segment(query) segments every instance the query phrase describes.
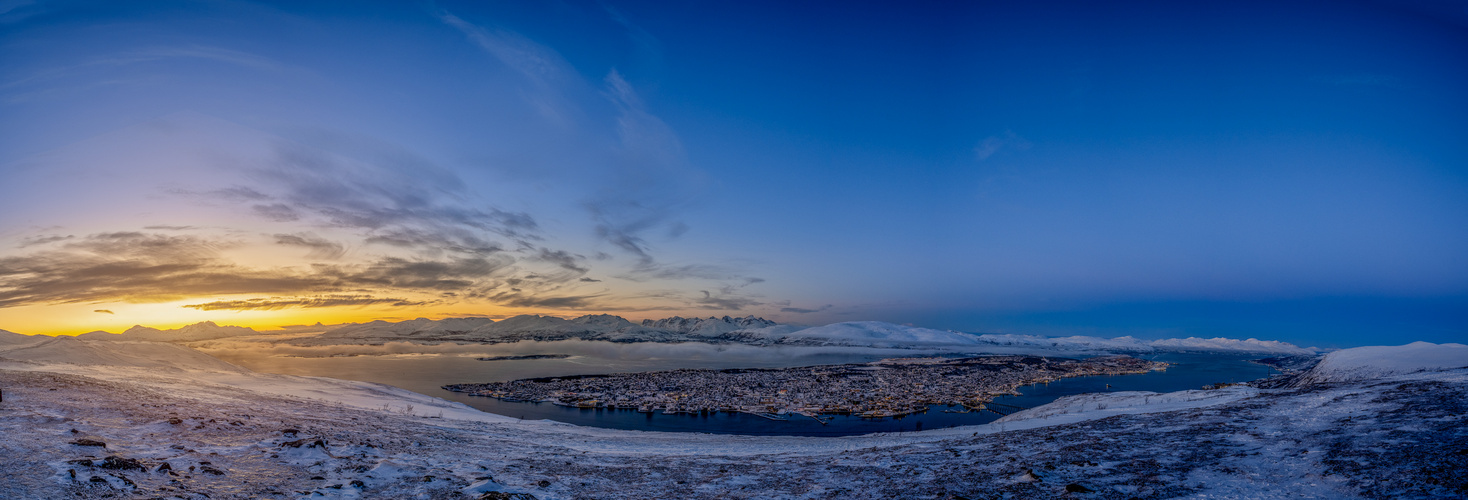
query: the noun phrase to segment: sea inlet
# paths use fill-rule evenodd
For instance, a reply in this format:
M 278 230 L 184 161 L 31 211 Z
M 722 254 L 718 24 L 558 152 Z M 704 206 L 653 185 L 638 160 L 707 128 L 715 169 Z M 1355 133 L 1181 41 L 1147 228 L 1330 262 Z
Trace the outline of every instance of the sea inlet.
M 1125 356 L 1105 356 L 1082 360 L 1028 356 L 985 356 L 960 358 L 895 358 L 866 363 L 767 369 L 689 369 L 620 374 L 530 378 L 503 382 L 446 385 L 443 389 L 511 401 L 544 402 L 568 407 L 622 409 L 648 413 L 703 415 L 711 413 L 742 413 L 780 422 L 799 415 L 825 425 L 827 416 L 848 415 L 871 419 L 892 418 L 927 412 L 930 406 L 963 407 L 949 412 L 987 411 L 1002 414 L 1012 411 L 989 408 L 995 396 L 1013 393 L 1018 386 L 1081 376 L 1137 374 L 1166 368 L 1167 364 Z
M 689 357 L 632 359 L 577 353 L 569 358 L 480 361 L 473 356 L 423 355 L 365 356 L 315 358 L 272 355 L 258 350 L 239 349 L 209 352 L 215 356 L 260 372 L 325 377 L 381 383 L 461 403 L 486 412 L 530 420 L 546 419 L 578 425 L 631 430 L 759 435 L 835 436 L 909 431 L 988 423 L 1017 408 L 1043 405 L 1063 396 L 1094 392 L 1125 391 L 1168 392 L 1199 388 L 1208 384 L 1250 381 L 1276 373 L 1271 367 L 1249 362 L 1262 355 L 1206 353 L 1161 353 L 1137 355 L 1141 359 L 1170 363 L 1166 370 L 1127 375 L 1090 375 L 1017 386 L 1018 395 L 995 396 L 984 411 L 968 411 L 962 406 L 931 405 L 926 412 L 888 418 L 864 418 L 854 415 L 822 415 L 825 425 L 798 415 L 779 421 L 744 413 L 671 414 L 639 412 L 635 409 L 583 408 L 540 402 L 509 401 L 444 390 L 441 386 L 473 380 L 498 381 L 594 374 L 650 372 L 681 369 L 774 368 L 871 362 L 892 356 L 850 355 L 776 356 L 769 354 L 693 358 Z

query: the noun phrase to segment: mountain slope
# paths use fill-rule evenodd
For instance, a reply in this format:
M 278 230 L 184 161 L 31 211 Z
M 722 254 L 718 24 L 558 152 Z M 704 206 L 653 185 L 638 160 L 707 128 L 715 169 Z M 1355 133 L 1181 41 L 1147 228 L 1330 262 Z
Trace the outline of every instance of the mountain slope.
M 1395 375 L 1448 370 L 1468 367 L 1468 345 L 1452 343 L 1436 344 L 1421 341 L 1401 346 L 1374 346 L 1345 349 L 1328 354 L 1317 364 L 1294 381 L 1294 385 L 1322 383 L 1347 382 L 1380 378 Z
M 89 367 L 100 366 L 131 367 L 178 370 L 199 370 L 221 372 L 238 372 L 244 369 L 187 347 L 165 342 L 111 340 L 107 341 L 89 340 L 76 337 L 62 336 L 31 344 L 7 348 L 0 351 L 0 359 L 42 364 L 69 364 Z
M 33 336 L 20 334 L 4 330 L 0 330 L 0 347 L 19 345 L 32 343 L 44 339 L 44 337 Z

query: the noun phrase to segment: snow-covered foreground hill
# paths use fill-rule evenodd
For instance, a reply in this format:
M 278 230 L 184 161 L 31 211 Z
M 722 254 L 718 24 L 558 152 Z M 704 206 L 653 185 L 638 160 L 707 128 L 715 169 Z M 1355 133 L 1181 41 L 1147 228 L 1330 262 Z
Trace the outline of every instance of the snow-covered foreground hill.
M 1468 357 L 1451 357 L 1430 367 L 1342 381 L 1306 382 L 1288 390 L 1238 387 L 1167 394 L 1127 393 L 1074 396 L 987 425 L 911 433 L 832 438 L 768 437 L 639 432 L 584 428 L 542 421 L 521 422 L 376 384 L 260 374 L 183 355 L 187 366 L 167 368 L 139 364 L 158 349 L 141 343 L 111 343 L 114 366 L 95 365 L 89 354 L 72 360 L 59 353 L 97 341 L 73 341 L 39 349 L 0 347 L 0 498 L 515 498 L 752 498 L 1276 498 L 1454 498 L 1468 493 L 1468 424 Z M 1373 347 L 1331 354 L 1370 367 Z

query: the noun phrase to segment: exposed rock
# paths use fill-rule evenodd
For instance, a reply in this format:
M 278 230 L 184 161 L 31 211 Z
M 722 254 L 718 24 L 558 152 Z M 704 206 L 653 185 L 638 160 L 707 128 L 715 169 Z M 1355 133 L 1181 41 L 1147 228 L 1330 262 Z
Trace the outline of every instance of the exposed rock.
M 1082 485 L 1076 483 L 1072 483 L 1067 485 L 1065 489 L 1069 493 L 1090 493 L 1095 491 Z
M 121 470 L 137 470 L 141 471 L 146 470 L 145 465 L 139 460 L 131 458 L 123 458 L 115 455 L 106 457 L 98 467 L 106 469 Z
M 479 500 L 537 500 L 536 496 L 526 493 L 512 493 L 506 492 L 493 491 L 485 493 L 479 497 Z
M 284 448 L 299 448 L 304 447 L 308 448 L 315 447 L 319 447 L 325 449 L 327 445 L 323 439 L 317 438 L 315 439 L 307 438 L 306 438 L 285 442 L 280 444 L 279 447 Z
M 79 438 L 70 442 L 70 444 L 80 446 L 84 446 L 99 447 L 106 448 L 106 444 L 104 442 L 97 440 L 85 438 Z

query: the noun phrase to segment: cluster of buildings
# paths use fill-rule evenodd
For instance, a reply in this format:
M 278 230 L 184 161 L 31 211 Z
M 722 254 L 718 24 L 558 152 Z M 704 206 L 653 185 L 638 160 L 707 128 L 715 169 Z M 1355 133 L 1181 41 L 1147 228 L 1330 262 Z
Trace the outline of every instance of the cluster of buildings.
M 827 365 L 776 369 L 692 369 L 620 374 L 536 378 L 493 383 L 445 385 L 448 390 L 512 401 L 548 402 L 560 405 L 587 408 L 631 409 L 646 412 L 681 413 L 743 412 L 781 420 L 783 415 L 798 414 L 818 419 L 821 414 L 842 414 L 873 418 L 893 417 L 925 411 L 933 404 L 981 408 L 996 395 L 1013 393 L 1018 386 L 1077 376 L 1131 374 L 1164 368 L 1168 365 L 1120 355 L 1081 360 L 1027 356 L 986 356 L 965 358 L 897 358 L 862 364 Z

